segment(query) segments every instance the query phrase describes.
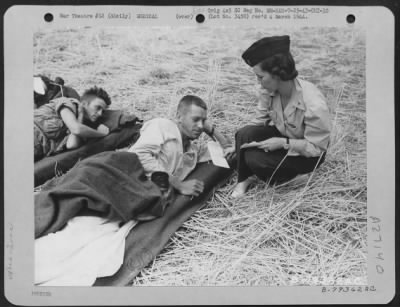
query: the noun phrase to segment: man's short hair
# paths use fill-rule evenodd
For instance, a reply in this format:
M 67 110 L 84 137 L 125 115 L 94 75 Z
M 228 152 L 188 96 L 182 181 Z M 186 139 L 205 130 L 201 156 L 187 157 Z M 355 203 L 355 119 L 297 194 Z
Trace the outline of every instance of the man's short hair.
M 204 109 L 205 110 L 207 110 L 207 106 L 205 102 L 199 97 L 194 95 L 186 95 L 179 101 L 177 109 L 177 113 L 184 114 L 186 113 L 188 108 L 193 105 L 195 105 Z
M 85 91 L 81 98 L 81 100 L 85 100 L 90 101 L 94 98 L 92 97 L 99 97 L 97 98 L 103 99 L 107 106 L 111 104 L 111 100 L 107 92 L 103 89 L 95 86 Z

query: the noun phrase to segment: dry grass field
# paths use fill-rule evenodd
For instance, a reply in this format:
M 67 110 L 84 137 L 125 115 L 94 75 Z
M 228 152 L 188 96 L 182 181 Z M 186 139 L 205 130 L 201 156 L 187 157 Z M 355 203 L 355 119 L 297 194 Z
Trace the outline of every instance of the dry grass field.
M 245 198 L 235 201 L 229 197 L 236 178 L 235 174 L 227 184 L 216 192 L 205 208 L 199 211 L 178 230 L 160 255 L 135 278 L 133 285 L 219 286 L 356 285 L 367 283 L 367 246 L 366 235 L 367 191 L 365 81 L 365 36 L 362 30 L 350 27 L 340 28 L 263 28 L 247 27 L 214 29 L 203 26 L 172 28 L 168 27 L 152 28 L 73 28 L 36 32 L 34 39 L 34 71 L 54 78 L 60 76 L 81 94 L 87 88 L 94 85 L 105 87 L 113 101 L 113 107 L 127 110 L 146 120 L 160 116 L 173 118 L 178 100 L 185 94 L 194 94 L 203 98 L 209 105 L 209 116 L 219 129 L 232 139 L 235 131 L 246 124 L 254 116 L 258 84 L 252 71 L 241 59 L 241 53 L 253 42 L 263 36 L 289 34 L 292 40 L 291 47 L 301 77 L 315 83 L 326 96 L 330 107 L 334 129 L 326 161 L 308 180 L 299 183 L 291 182 L 278 186 L 270 186 L 258 180 Z

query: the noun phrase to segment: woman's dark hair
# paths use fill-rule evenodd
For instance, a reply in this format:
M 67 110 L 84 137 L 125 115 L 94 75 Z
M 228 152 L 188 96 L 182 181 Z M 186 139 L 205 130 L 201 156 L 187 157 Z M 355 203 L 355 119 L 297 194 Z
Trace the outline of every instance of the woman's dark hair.
M 93 97 L 97 97 L 103 99 L 107 106 L 111 104 L 111 100 L 107 92 L 103 89 L 95 86 L 85 91 L 83 95 L 82 96 L 81 100 L 86 100 L 91 101 L 92 96 Z
M 292 80 L 298 76 L 298 72 L 295 67 L 295 63 L 293 58 L 290 52 L 286 53 L 281 53 L 273 55 L 260 62 L 260 67 L 262 70 L 274 75 L 278 76 L 281 80 L 285 81 Z

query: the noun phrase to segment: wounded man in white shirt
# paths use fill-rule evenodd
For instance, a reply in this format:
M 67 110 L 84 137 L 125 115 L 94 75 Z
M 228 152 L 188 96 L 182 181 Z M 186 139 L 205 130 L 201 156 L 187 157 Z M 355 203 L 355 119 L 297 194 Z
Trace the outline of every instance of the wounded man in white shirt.
M 202 148 L 192 143 L 193 140 L 198 139 L 203 132 L 218 142 L 223 149 L 229 147 L 229 141 L 219 132 L 215 128 L 207 118 L 207 104 L 200 98 L 193 95 L 186 95 L 179 102 L 175 121 L 164 118 L 157 118 L 147 121 L 143 126 L 140 132 L 140 136 L 136 143 L 129 148 L 129 152 L 136 153 L 145 171 L 146 175 L 150 177 L 152 173 L 159 171 L 168 173 L 169 177 L 169 182 L 180 194 L 196 196 L 203 192 L 204 183 L 198 179 L 184 180 L 195 167 L 197 163 L 210 160 L 210 156 L 206 148 Z

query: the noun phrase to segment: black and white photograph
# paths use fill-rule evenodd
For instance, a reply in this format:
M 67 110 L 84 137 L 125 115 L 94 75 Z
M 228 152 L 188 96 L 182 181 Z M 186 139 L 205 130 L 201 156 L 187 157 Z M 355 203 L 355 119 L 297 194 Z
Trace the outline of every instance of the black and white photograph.
M 30 106 L 32 123 L 29 158 L 32 162 L 33 178 L 30 215 L 32 254 L 30 258 L 32 293 L 50 293 L 59 289 L 128 289 L 156 289 L 163 287 L 207 287 L 217 289 L 236 287 L 256 289 L 272 288 L 319 287 L 318 294 L 331 291 L 375 292 L 379 285 L 371 283 L 371 269 L 382 274 L 386 267 L 378 262 L 371 266 L 371 223 L 377 227 L 382 219 L 371 215 L 370 158 L 367 154 L 370 131 L 367 97 L 367 48 L 368 28 L 351 18 L 339 25 L 322 24 L 257 22 L 206 23 L 212 14 L 223 15 L 223 8 L 202 9 L 206 20 L 176 25 L 79 24 L 80 20 L 88 17 L 74 9 L 68 13 L 74 22 L 59 26 L 42 25 L 32 30 L 32 71 L 23 71 L 33 84 L 33 98 Z M 242 9 L 238 16 L 245 18 L 258 10 Z M 263 7 L 263 16 L 275 15 Z M 227 7 L 225 13 L 232 13 L 236 9 Z M 374 251 L 376 258 L 384 255 Z M 376 249 L 380 241 L 374 239 Z
M 175 231 L 164 234 L 158 228 L 159 218 L 145 222 L 149 238 L 145 247 L 139 242 L 125 248 L 125 259 L 130 261 L 130 253 L 148 252 L 150 256 L 129 282 L 135 285 L 221 286 L 234 285 L 253 286 L 367 284 L 366 212 L 367 206 L 366 165 L 365 82 L 365 32 L 356 28 L 312 28 L 288 29 L 248 27 L 240 28 L 177 28 L 169 27 L 133 28 L 75 28 L 37 32 L 34 38 L 34 81 L 39 86 L 35 93 L 38 98 L 34 112 L 35 179 L 39 179 L 35 204 L 35 258 L 37 283 L 47 285 L 92 285 L 115 257 L 115 269 L 122 263 L 124 240 L 135 236 L 138 214 L 144 214 L 148 208 L 135 208 L 144 201 L 152 209 L 158 194 L 138 182 L 126 181 L 125 174 L 165 172 L 177 197 L 164 210 L 172 209 L 175 201 L 182 202 L 182 210 L 197 205 L 188 220 L 165 220 Z M 210 164 L 196 170 L 194 164 L 202 162 L 200 153 L 188 163 L 192 150 L 190 143 L 205 147 L 213 138 L 232 157 L 230 171 Z M 115 132 L 101 122 L 95 129 L 82 123 L 99 115 L 110 115 L 121 114 L 108 120 L 133 119 L 134 123 Z M 60 182 L 47 189 L 43 181 L 53 177 Z M 62 169 L 64 163 L 71 167 L 85 154 L 81 167 Z M 75 139 L 87 144 L 71 144 L 78 149 L 71 150 L 68 142 Z M 105 217 L 110 211 L 118 212 L 116 220 Z M 92 208 L 92 214 L 80 212 L 87 207 Z M 186 173 L 192 173 L 192 179 L 185 180 Z M 219 185 L 212 194 L 207 190 Z M 202 204 L 195 204 L 200 196 Z M 110 244 L 120 240 L 115 247 Z

